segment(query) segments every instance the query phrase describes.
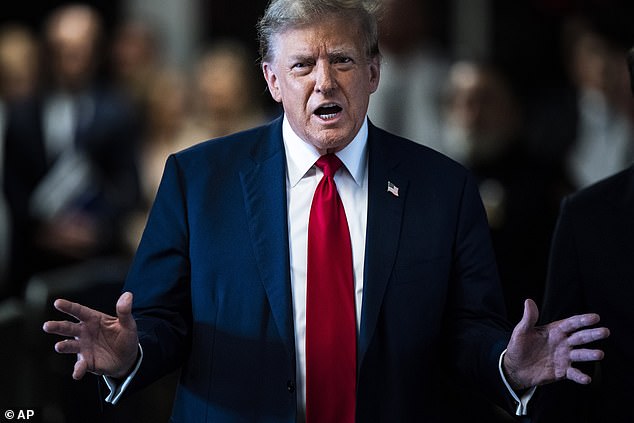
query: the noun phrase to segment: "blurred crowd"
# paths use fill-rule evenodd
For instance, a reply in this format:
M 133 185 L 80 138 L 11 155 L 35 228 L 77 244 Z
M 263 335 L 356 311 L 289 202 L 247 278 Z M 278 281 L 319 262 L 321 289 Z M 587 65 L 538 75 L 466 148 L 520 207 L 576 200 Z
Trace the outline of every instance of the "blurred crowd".
M 54 369 L 63 358 L 52 358 L 39 339 L 39 325 L 50 310 L 51 299 L 61 295 L 107 311 L 114 302 L 141 234 L 168 155 L 206 139 L 218 137 L 264 123 L 279 111 L 268 106 L 252 47 L 232 38 L 218 39 L 200 51 L 193 65 L 184 69 L 164 62 L 161 35 L 155 27 L 141 20 L 119 22 L 106 38 L 100 13 L 88 5 L 69 5 L 52 11 L 40 32 L 17 21 L 0 26 L 0 169 L 0 328 L 3 335 L 18 332 L 22 342 L 1 354 L 23 356 L 11 370 L 17 378 L 4 377 L 0 398 L 13 399 L 18 406 L 34 404 L 47 410 L 47 421 L 101 421 L 64 407 L 64 396 L 93 394 L 96 388 L 59 381 L 67 375 Z M 374 124 L 441 151 L 468 167 L 476 176 L 488 216 L 509 315 L 513 323 L 520 319 L 524 297 L 541 301 L 552 234 L 562 197 L 630 165 L 634 152 L 634 114 L 625 59 L 628 46 L 607 36 L 584 16 L 570 17 L 561 26 L 561 60 L 565 64 L 566 82 L 527 101 L 504 67 L 486 58 L 454 57 L 435 42 L 426 29 L 433 18 L 419 0 L 385 0 L 381 47 L 383 58 L 380 88 L 371 99 L 369 115 Z M 122 404 L 116 421 L 143 421 L 143 416 Z M 148 421 L 159 421 L 164 405 L 148 402 Z M 168 396 L 170 384 L 156 387 Z M 46 386 L 53 380 L 64 389 Z
M 634 158 L 634 112 L 626 59 L 628 49 L 634 45 L 634 32 L 630 31 L 631 38 L 606 29 L 610 24 L 583 13 L 572 13 L 562 19 L 558 35 L 561 66 L 565 73 L 560 84 L 534 83 L 540 89 L 527 93 L 521 78 L 501 59 L 490 57 L 455 57 L 438 43 L 427 31 L 434 19 L 432 3 L 413 0 L 383 0 L 387 7 L 381 30 L 383 60 L 379 90 L 371 97 L 369 116 L 379 126 L 445 153 L 471 170 L 479 183 L 481 197 L 486 208 L 509 316 L 512 322 L 520 321 L 524 298 L 532 298 L 541 303 L 552 235 L 562 197 L 628 167 Z
M 201 141 L 249 128 L 264 121 L 265 115 L 256 87 L 257 69 L 245 47 L 235 40 L 219 40 L 201 52 L 191 70 L 164 64 L 161 58 L 160 36 L 150 25 L 140 21 L 123 22 L 106 40 L 98 12 L 85 5 L 69 5 L 55 11 L 48 17 L 40 36 L 25 26 L 18 24 L 5 25 L 0 34 L 0 59 L 4 196 L 3 201 L 6 250 L 9 256 L 3 259 L 0 293 L 3 297 L 24 294 L 28 282 L 34 274 L 106 255 L 126 255 L 133 251 L 138 241 L 144 213 L 153 199 L 167 155 Z

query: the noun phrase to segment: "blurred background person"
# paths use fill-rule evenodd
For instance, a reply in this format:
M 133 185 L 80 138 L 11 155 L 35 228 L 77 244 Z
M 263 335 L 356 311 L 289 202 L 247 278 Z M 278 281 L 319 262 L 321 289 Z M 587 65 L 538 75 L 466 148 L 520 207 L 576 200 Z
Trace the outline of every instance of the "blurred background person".
M 137 168 L 138 125 L 131 107 L 100 78 L 101 36 L 101 20 L 97 12 L 89 6 L 70 4 L 53 11 L 44 25 L 45 68 L 43 86 L 36 94 L 12 106 L 6 133 L 7 194 L 12 212 L 14 235 L 23 242 L 12 261 L 15 266 L 12 283 L 21 288 L 31 276 L 39 272 L 76 263 L 100 256 L 122 254 L 121 241 L 122 218 L 137 204 L 139 194 Z
M 39 40 L 29 27 L 19 23 L 9 23 L 0 27 L 0 86 L 2 101 L 10 103 L 27 97 L 33 94 L 36 89 L 39 79 Z
M 569 312 L 595 312 L 601 314 L 601 324 L 610 328 L 610 338 L 600 344 L 606 356 L 602 363 L 586 367 L 585 371 L 593 377 L 593 383 L 585 387 L 573 386 L 567 383 L 556 386 L 539 387 L 535 405 L 535 423 L 547 423 L 623 422 L 634 421 L 634 410 L 628 405 L 634 393 L 631 382 L 634 375 L 633 354 L 634 315 L 630 302 L 633 292 L 634 270 L 630 261 L 634 253 L 634 227 L 631 220 L 634 215 L 634 168 L 630 167 L 587 187 L 566 198 L 562 203 L 562 209 L 554 237 L 541 320 L 557 319 Z
M 623 60 L 627 51 L 620 40 L 608 34 L 607 30 L 586 17 L 570 16 L 564 22 L 561 29 L 562 45 L 562 55 L 567 73 L 567 82 L 539 101 L 531 130 L 533 148 L 548 159 L 563 166 L 577 190 L 627 167 L 634 157 L 634 115 L 630 101 L 627 97 L 629 82 Z
M 12 220 L 11 290 L 15 297 L 24 299 L 28 311 L 24 320 L 25 334 L 21 341 L 26 346 L 24 355 L 14 360 L 27 360 L 28 373 L 23 376 L 28 386 L 28 396 L 21 399 L 40 409 L 44 421 L 101 421 L 95 382 L 69 383 L 57 377 L 62 362 L 53 358 L 32 333 L 36 329 L 29 320 L 48 311 L 41 304 L 49 296 L 61 292 L 97 305 L 119 292 L 130 257 L 122 242 L 125 217 L 137 204 L 139 197 L 137 161 L 139 125 L 132 107 L 109 83 L 103 64 L 105 42 L 101 15 L 89 5 L 72 3 L 52 10 L 43 21 L 41 37 L 41 79 L 36 90 L 10 104 L 5 135 L 5 187 Z M 126 410 L 132 422 L 136 414 Z M 121 423 L 129 420 L 117 418 Z
M 16 286 L 10 283 L 9 271 L 12 251 L 12 227 L 9 207 L 4 193 L 5 151 L 5 132 L 8 121 L 8 113 L 9 105 L 32 94 L 36 88 L 38 78 L 39 54 L 37 38 L 28 27 L 18 23 L 8 23 L 0 27 L 0 187 L 3 187 L 0 191 L 0 300 L 18 294 Z
M 267 117 L 263 108 L 263 101 L 256 88 L 259 81 L 259 75 L 257 67 L 245 45 L 236 39 L 223 39 L 216 41 L 205 51 L 199 56 L 194 67 L 194 116 L 199 125 L 206 128 L 208 138 L 212 138 L 226 135 L 256 126 L 264 122 Z
M 372 122 L 392 132 L 434 148 L 439 147 L 440 127 L 439 128 L 441 92 L 449 62 L 434 33 L 435 13 L 435 2 L 426 0 L 381 0 L 383 10 L 380 25 L 380 46 L 382 55 L 381 70 L 381 85 L 371 98 L 368 113 Z
M 634 248 L 634 168 L 631 164 L 626 169 L 599 181 L 565 198 L 562 203 L 553 242 L 541 320 L 558 319 L 570 312 L 596 312 L 601 314 L 602 324 L 610 328 L 611 336 L 600 344 L 606 355 L 604 360 L 586 367 L 586 371 L 593 376 L 593 383 L 585 387 L 573 386 L 567 383 L 542 387 L 536 399 L 535 423 L 552 423 L 619 422 L 634 421 L 634 410 L 628 405 L 634 393 L 631 381 L 634 376 L 634 316 L 630 300 L 634 291 L 634 268 L 631 264 Z M 634 95 L 634 47 L 628 54 L 628 67 L 622 62 L 623 69 L 629 68 L 631 76 L 631 94 Z
M 178 68 L 167 68 L 154 72 L 152 77 L 149 81 L 145 104 L 145 129 L 140 149 L 139 162 L 139 168 L 141 191 L 141 203 L 137 212 L 131 214 L 126 231 L 126 240 L 131 254 L 135 251 L 145 226 L 146 218 L 159 186 L 165 163 L 169 155 L 206 139 L 210 138 L 208 127 L 195 120 L 192 113 L 192 92 L 187 73 Z
M 257 66 L 251 60 L 245 45 L 235 39 L 223 39 L 216 41 L 201 53 L 191 70 L 165 66 L 155 68 L 151 76 L 147 78 L 144 105 L 145 127 L 139 160 L 143 203 L 138 213 L 132 215 L 126 235 L 131 252 L 136 251 L 149 209 L 154 199 L 168 155 L 208 139 L 219 137 L 250 128 L 264 122 L 267 117 L 261 99 L 256 90 Z
M 561 197 L 572 188 L 559 168 L 548 166 L 529 153 L 526 147 L 524 109 L 509 78 L 495 64 L 471 61 L 460 61 L 453 64 L 448 75 L 443 111 L 443 135 L 440 150 L 467 166 L 475 175 L 486 211 L 510 320 L 516 323 L 522 316 L 517 313 L 526 298 L 534 298 L 539 305 L 543 291 L 550 239 L 556 218 Z
M 154 88 L 154 80 L 165 67 L 165 61 L 162 53 L 163 45 L 160 31 L 150 22 L 141 18 L 128 18 L 117 24 L 113 30 L 110 43 L 110 51 L 111 57 L 110 70 L 114 85 L 120 89 L 122 93 L 130 98 L 141 119 L 145 124 L 148 104 Z

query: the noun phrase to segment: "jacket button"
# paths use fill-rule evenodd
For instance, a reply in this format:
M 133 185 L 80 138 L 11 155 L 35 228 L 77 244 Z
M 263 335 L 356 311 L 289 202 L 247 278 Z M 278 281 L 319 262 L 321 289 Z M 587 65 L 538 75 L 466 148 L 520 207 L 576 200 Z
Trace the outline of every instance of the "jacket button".
M 290 381 L 287 381 L 287 389 L 289 393 L 294 393 L 295 391 L 295 384 L 292 380 L 288 380 Z

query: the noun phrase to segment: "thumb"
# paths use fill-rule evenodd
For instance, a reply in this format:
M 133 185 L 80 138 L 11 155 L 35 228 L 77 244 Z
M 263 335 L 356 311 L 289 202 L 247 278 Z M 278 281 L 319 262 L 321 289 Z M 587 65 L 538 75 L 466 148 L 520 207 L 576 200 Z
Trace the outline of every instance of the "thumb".
M 117 316 L 122 326 L 129 327 L 134 320 L 132 316 L 132 312 L 133 294 L 130 292 L 124 292 L 119 298 L 116 305 L 116 310 Z
M 538 320 L 539 316 L 539 312 L 536 303 L 531 299 L 526 299 L 524 303 L 524 310 L 523 315 L 521 320 L 517 325 L 519 329 L 523 330 L 527 330 L 535 326 Z

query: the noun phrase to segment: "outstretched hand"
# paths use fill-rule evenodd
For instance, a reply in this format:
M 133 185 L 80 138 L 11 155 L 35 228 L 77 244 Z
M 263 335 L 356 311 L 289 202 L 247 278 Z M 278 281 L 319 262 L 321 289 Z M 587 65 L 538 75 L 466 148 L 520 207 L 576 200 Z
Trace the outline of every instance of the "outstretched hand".
M 524 303 L 524 314 L 521 320 L 514 329 L 504 357 L 503 368 L 512 387 L 517 390 L 567 379 L 580 384 L 587 384 L 591 382 L 590 376 L 572 366 L 576 362 L 584 362 L 600 360 L 604 357 L 603 351 L 597 349 L 577 348 L 591 342 L 607 338 L 609 334 L 609 329 L 603 327 L 595 328 L 588 328 L 600 322 L 599 314 L 589 314 L 577 315 L 541 326 L 536 326 L 539 314 L 536 304 L 530 299 Z
M 42 327 L 45 332 L 64 336 L 70 338 L 55 343 L 55 349 L 58 353 L 71 354 L 77 354 L 77 358 L 72 375 L 73 379 L 80 379 L 88 372 L 115 377 L 123 377 L 130 371 L 136 361 L 138 349 L 138 341 L 136 324 L 131 313 L 133 296 L 129 291 L 121 295 L 116 304 L 116 317 L 92 309 L 60 298 L 53 303 L 56 309 L 75 318 L 78 322 L 62 321 L 46 321 Z

